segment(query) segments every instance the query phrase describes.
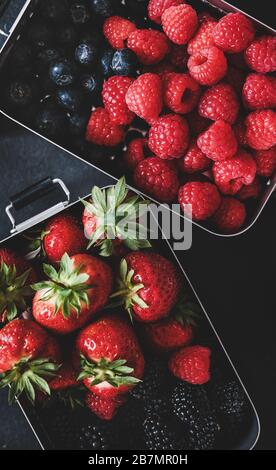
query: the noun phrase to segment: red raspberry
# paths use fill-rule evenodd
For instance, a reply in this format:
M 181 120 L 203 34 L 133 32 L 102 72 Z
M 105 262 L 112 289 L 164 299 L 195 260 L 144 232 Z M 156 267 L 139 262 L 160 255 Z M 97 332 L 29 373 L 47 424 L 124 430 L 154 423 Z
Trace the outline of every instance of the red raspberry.
M 186 153 L 178 162 L 179 169 L 185 173 L 191 174 L 197 172 L 207 170 L 210 166 L 211 160 L 204 155 L 197 145 L 197 144 L 194 140 L 189 147 Z
M 123 158 L 127 168 L 131 169 L 129 170 L 134 170 L 138 163 L 143 160 L 147 157 L 149 152 L 147 139 L 143 138 L 137 138 L 130 142 L 129 144 L 126 152 L 124 152 Z
M 125 98 L 127 92 L 130 86 L 134 81 L 132 78 L 120 76 L 113 76 L 104 82 L 102 93 L 103 103 L 110 116 L 111 121 L 117 124 L 122 125 L 126 125 L 131 123 L 135 116 L 129 109 L 126 103 Z
M 230 13 L 220 19 L 214 30 L 213 35 L 215 43 L 219 48 L 226 52 L 231 53 L 237 53 L 245 50 L 254 39 L 255 31 L 254 25 L 250 19 L 241 13 Z
M 244 119 L 239 119 L 235 124 L 233 128 L 233 129 L 239 145 L 245 147 L 247 147 L 248 146 L 246 136 L 246 128 L 245 124 Z
M 228 84 L 224 83 L 220 83 L 207 90 L 201 98 L 198 109 L 200 115 L 213 121 L 222 120 L 230 124 L 234 123 L 237 117 L 239 110 L 239 102 L 236 94 L 233 88 Z
M 276 78 L 267 76 L 265 75 L 252 73 L 247 76 L 246 81 L 243 88 L 243 100 L 245 105 L 250 109 L 257 109 L 272 108 L 276 106 Z
M 181 71 L 183 71 L 187 70 L 187 64 L 189 56 L 187 51 L 187 47 L 184 45 L 178 45 L 174 44 L 171 49 L 170 58 L 171 64 Z
M 215 45 L 213 37 L 213 32 L 216 25 L 216 21 L 212 20 L 208 21 L 205 21 L 202 23 L 194 37 L 189 41 L 188 46 L 188 53 L 191 55 L 195 54 L 199 52 L 203 49 L 205 49 Z
M 163 100 L 162 81 L 158 75 L 150 73 L 146 73 L 137 78 L 128 89 L 126 96 L 126 102 L 130 110 L 143 119 L 149 122 L 151 122 L 157 119 L 162 110 L 163 104 Z
M 264 73 L 272 72 L 276 71 L 276 36 L 268 36 L 257 37 L 252 43 L 245 51 L 245 59 L 249 67 L 253 70 L 257 72 Z
M 163 159 L 170 160 L 181 157 L 189 145 L 189 129 L 186 120 L 178 114 L 169 114 L 158 118 L 151 128 L 149 134 L 149 148 L 155 155 Z
M 230 84 L 240 98 L 241 97 L 244 83 L 245 83 L 246 75 L 244 71 L 234 67 L 230 66 L 229 65 L 227 73 L 225 77 L 225 81 Z
M 161 19 L 162 15 L 166 10 L 172 6 L 176 6 L 186 2 L 184 1 L 186 0 L 150 0 L 148 6 L 148 15 L 149 19 L 157 23 L 157 24 L 161 24 Z
M 190 6 L 185 4 L 182 4 L 178 6 L 173 6 L 169 8 L 163 13 L 162 18 L 162 23 L 163 29 L 165 33 L 173 43 L 180 45 L 186 44 L 191 38 L 194 34 L 197 28 L 198 23 L 196 11 Z
M 194 109 L 198 102 L 200 95 L 201 91 L 200 87 L 196 81 L 191 77 L 189 73 L 184 74 L 178 73 L 167 73 L 163 80 L 164 90 L 164 102 L 167 107 L 172 111 L 176 113 L 184 114 L 188 113 Z
M 127 47 L 133 51 L 138 57 L 141 63 L 147 65 L 155 64 L 162 61 L 167 54 L 169 53 L 170 49 L 169 42 L 166 37 L 164 33 L 156 30 L 140 29 L 142 30 L 137 30 L 130 34 L 129 39 L 128 37 Z
M 234 156 L 237 151 L 238 146 L 236 137 L 230 125 L 222 120 L 219 120 L 214 123 L 203 133 L 198 137 L 197 142 L 198 146 L 202 151 L 208 157 L 215 161 L 223 161 L 228 159 Z
M 239 150 L 237 154 L 232 159 L 225 161 L 219 161 L 214 163 L 213 169 L 213 173 L 215 182 L 223 194 L 235 195 L 242 187 L 243 185 L 247 185 L 251 184 L 254 180 L 256 175 L 256 164 L 254 158 L 247 152 L 243 150 Z
M 257 174 L 264 177 L 271 177 L 276 170 L 276 147 L 272 147 L 271 149 L 267 150 L 260 150 L 255 152 L 255 159 L 257 167 Z
M 187 182 L 184 186 L 180 187 L 178 195 L 179 204 L 181 205 L 182 209 L 187 216 L 197 221 L 204 220 L 210 217 L 215 213 L 219 206 L 221 202 L 221 197 L 218 190 L 214 184 L 207 182 L 203 182 L 196 181 L 192 182 Z M 186 207 L 186 205 L 191 205 L 191 208 Z
M 160 201 L 169 203 L 176 199 L 179 187 L 179 179 L 176 171 L 170 162 L 162 160 L 157 157 L 150 157 L 140 162 L 136 167 L 134 173 L 134 182 L 138 189 Z
M 209 48 L 201 50 L 201 51 L 191 56 L 188 62 L 188 68 L 191 74 L 195 80 L 202 85 L 211 86 L 217 83 L 223 78 L 227 71 L 227 61 L 225 57 L 223 52 L 219 49 L 214 46 Z
M 254 149 L 259 150 L 266 150 L 272 147 L 276 144 L 276 112 L 269 110 L 262 110 L 250 113 L 247 117 L 245 122 L 246 128 L 246 138 L 249 146 Z
M 244 185 L 238 193 L 237 192 L 237 197 L 241 200 L 254 199 L 258 198 L 262 188 L 258 177 L 255 177 L 254 181 L 249 185 L 245 186 Z
M 131 33 L 136 30 L 135 24 L 128 20 L 119 16 L 113 16 L 106 19 L 103 26 L 103 33 L 105 37 L 112 47 L 116 49 L 122 49 L 126 47 L 126 42 L 130 34 Z
M 223 199 L 221 204 L 213 219 L 216 225 L 221 232 L 226 233 L 232 233 L 237 232 L 241 228 L 245 221 L 246 217 L 246 210 L 244 204 L 238 200 L 234 198 L 229 197 Z
M 115 146 L 122 142 L 124 138 L 124 127 L 116 124 L 111 121 L 109 114 L 107 110 L 99 107 L 94 111 L 92 113 L 89 120 L 86 133 L 86 140 L 98 145 L 109 146 Z
M 207 119 L 206 119 L 199 115 L 197 110 L 195 110 L 191 113 L 190 113 L 186 116 L 188 121 L 191 132 L 192 135 L 196 137 L 203 132 L 210 126 L 211 122 Z
M 174 353 L 171 357 L 168 364 L 169 368 L 173 375 L 182 380 L 195 385 L 201 385 L 207 383 L 210 379 L 210 358 L 211 352 L 209 348 L 200 346 L 188 346 L 190 347 L 185 347 Z

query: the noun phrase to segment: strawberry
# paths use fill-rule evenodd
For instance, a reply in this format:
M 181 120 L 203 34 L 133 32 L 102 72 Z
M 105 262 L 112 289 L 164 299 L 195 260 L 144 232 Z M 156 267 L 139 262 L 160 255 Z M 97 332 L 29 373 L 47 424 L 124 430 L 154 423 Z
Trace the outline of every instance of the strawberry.
M 156 253 L 138 252 L 129 254 L 121 261 L 120 270 L 120 275 L 117 283 L 118 290 L 110 297 L 118 300 L 117 305 L 123 305 L 131 317 L 142 322 L 149 322 L 156 321 L 168 315 L 171 310 L 177 302 L 180 289 L 180 279 L 178 271 L 171 261 Z
M 84 233 L 80 223 L 72 215 L 62 214 L 56 216 L 50 220 L 45 229 L 43 239 L 43 248 L 48 260 L 52 263 L 59 263 L 62 257 L 66 253 L 70 256 L 83 252 L 85 250 L 86 244 Z
M 209 348 L 200 346 L 190 346 L 182 349 L 172 355 L 169 361 L 169 368 L 173 375 L 182 380 L 188 382 L 192 384 L 199 385 L 207 383 L 210 379 L 210 358 L 211 352 Z
M 57 391 L 69 389 L 69 388 L 78 386 L 80 384 L 77 380 L 77 374 L 71 362 L 68 361 L 63 363 L 61 367 L 58 371 L 55 377 L 51 380 L 49 384 L 51 389 Z
M 62 258 L 60 264 L 60 270 L 58 271 L 51 265 L 43 264 L 44 271 L 49 280 L 43 281 L 34 285 L 33 289 L 37 291 L 33 301 L 33 315 L 37 322 L 51 330 L 57 333 L 64 334 L 69 333 L 80 328 L 88 322 L 94 314 L 100 310 L 107 302 L 112 286 L 112 274 L 111 269 L 105 262 L 86 254 L 79 254 L 70 258 L 66 252 Z
M 113 254 L 118 244 L 124 244 L 128 249 L 135 250 L 150 247 L 150 243 L 145 239 L 139 239 L 139 235 L 138 231 L 134 232 L 134 227 L 133 225 L 136 221 L 143 204 L 146 208 L 147 203 L 142 201 L 138 195 L 130 196 L 125 181 L 124 177 L 119 180 L 117 184 L 107 189 L 102 189 L 94 187 L 91 194 L 91 198 L 88 202 L 84 200 L 85 209 L 83 215 L 83 223 L 86 236 L 90 241 L 88 247 L 99 247 L 101 256 L 109 256 Z M 122 216 L 126 216 L 132 224 L 132 230 L 130 235 L 122 230 L 127 227 L 122 226 Z
M 131 326 L 122 318 L 118 315 L 109 314 L 92 323 L 80 332 L 76 341 L 76 349 L 80 357 L 81 371 L 78 379 L 83 381 L 84 384 L 90 391 L 104 399 L 111 399 L 126 394 L 139 382 L 143 375 L 144 369 L 144 358 L 137 339 Z
M 125 398 L 120 396 L 113 398 L 105 398 L 101 396 L 96 395 L 90 392 L 88 392 L 85 399 L 85 402 L 90 411 L 103 420 L 108 421 L 112 420 L 116 414 L 120 406 L 125 403 Z
M 5 326 L 0 332 L 0 389 L 10 385 L 9 396 L 10 403 L 24 392 L 31 402 L 35 402 L 36 391 L 42 392 L 43 394 L 50 395 L 49 380 L 54 377 L 58 369 L 61 358 L 60 350 L 58 344 L 54 338 L 53 338 L 35 322 L 29 320 L 15 319 Z

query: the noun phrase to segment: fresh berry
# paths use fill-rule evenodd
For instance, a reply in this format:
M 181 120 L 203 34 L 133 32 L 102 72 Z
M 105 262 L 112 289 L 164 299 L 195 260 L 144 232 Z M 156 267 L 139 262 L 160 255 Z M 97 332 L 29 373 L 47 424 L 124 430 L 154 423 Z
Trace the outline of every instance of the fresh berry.
M 103 76 L 106 78 L 116 73 L 112 68 L 112 63 L 114 55 L 114 50 L 111 48 L 105 48 L 102 52 L 99 63 L 99 69 Z
M 221 80 L 225 75 L 227 71 L 227 61 L 224 54 L 221 50 L 214 46 L 204 49 L 191 56 L 188 62 L 188 68 L 190 73 L 197 82 L 202 85 L 207 86 L 211 86 L 215 84 Z
M 178 166 L 180 170 L 185 173 L 192 174 L 197 172 L 201 172 L 207 170 L 210 166 L 211 162 L 209 158 L 200 150 L 195 141 L 193 141 L 182 158 L 178 160 Z
M 198 30 L 192 39 L 189 41 L 187 50 L 189 55 L 193 55 L 200 52 L 202 50 L 211 47 L 215 45 L 213 36 L 213 32 L 216 25 L 217 24 L 215 20 L 209 20 L 211 21 L 206 21 L 202 23 Z
M 123 126 L 116 124 L 112 122 L 110 117 L 108 111 L 103 108 L 98 108 L 92 112 L 87 128 L 86 140 L 93 143 L 98 145 L 111 146 L 115 146 L 122 142 L 124 138 L 124 130 Z
M 146 73 L 137 78 L 128 89 L 126 96 L 126 102 L 130 110 L 143 119 L 149 122 L 156 120 L 160 114 L 163 106 L 162 87 L 162 83 L 160 78 L 158 75 L 150 73 Z
M 272 36 L 267 35 L 256 38 L 248 47 L 245 52 L 245 58 L 248 65 L 251 69 L 257 72 L 262 73 L 267 73 L 276 71 L 276 36 Z
M 205 91 L 204 95 L 201 98 L 199 104 L 198 111 L 200 115 L 213 121 L 222 120 L 229 123 L 229 124 L 233 124 L 237 118 L 239 110 L 239 101 L 237 96 L 233 88 L 229 84 L 225 83 L 220 83 Z
M 133 51 L 137 56 L 141 63 L 146 65 L 155 64 L 162 61 L 169 51 L 169 43 L 166 37 L 162 32 L 156 30 L 142 29 L 133 32 L 129 35 L 127 43 L 127 47 Z
M 36 294 L 33 300 L 33 315 L 37 322 L 55 332 L 61 334 L 69 333 L 78 329 L 84 325 L 106 304 L 112 288 L 112 275 L 111 268 L 105 263 L 99 259 L 85 254 L 79 254 L 70 258 L 66 253 L 62 258 L 60 264 L 60 268 L 58 272 L 50 265 L 44 265 L 44 271 L 49 280 L 38 283 L 33 286 Z
M 90 424 L 86 427 L 82 427 L 79 431 L 78 437 L 80 445 L 80 450 L 85 450 L 89 451 L 94 450 L 101 450 L 105 451 L 110 449 L 111 445 L 108 434 L 104 428 L 96 424 Z
M 102 17 L 106 18 L 111 16 L 115 14 L 118 1 L 116 0 L 89 0 L 89 3 L 93 13 Z
M 139 64 L 138 59 L 135 53 L 129 49 L 122 49 L 115 52 L 112 58 L 111 68 L 114 74 L 117 75 L 136 77 L 139 69 Z
M 214 386 L 212 393 L 213 404 L 214 408 L 219 415 L 225 418 L 231 416 L 236 418 L 238 424 L 241 424 L 247 411 L 248 407 L 248 401 L 245 393 L 240 384 L 237 381 L 233 380 L 225 383 L 220 383 Z
M 35 118 L 35 126 L 38 132 L 44 135 L 49 138 L 58 138 L 64 134 L 66 129 L 66 117 L 63 111 L 56 105 L 45 103 L 38 112 Z
M 268 108 L 272 108 L 276 106 L 276 78 L 260 74 L 249 74 L 246 79 L 245 83 L 243 87 L 243 100 L 245 105 L 250 109 L 254 110 Z
M 80 137 L 84 140 L 87 124 L 89 117 L 88 113 L 84 112 L 71 112 L 68 117 L 68 126 L 69 130 L 72 135 L 73 136 Z
M 220 195 L 215 185 L 211 183 L 207 182 L 187 182 L 184 186 L 180 187 L 178 198 L 180 204 L 185 214 L 190 217 L 197 221 L 206 219 L 214 214 L 220 205 L 221 199 Z M 187 207 L 188 204 L 192 207 Z
M 254 180 L 256 175 L 256 164 L 253 157 L 249 153 L 244 150 L 239 150 L 235 156 L 231 159 L 224 161 L 218 161 L 214 163 L 213 170 L 214 180 L 221 191 L 225 194 L 233 195 L 237 193 L 241 188 L 244 184 L 247 185 L 251 184 Z
M 182 116 L 175 114 L 168 114 L 157 119 L 150 129 L 149 136 L 149 148 L 158 157 L 166 160 L 170 160 L 181 157 L 189 145 L 189 130 L 187 122 Z
M 48 222 L 42 235 L 44 252 L 51 263 L 58 263 L 66 252 L 70 256 L 72 256 L 85 251 L 86 245 L 85 237 L 82 228 L 77 219 L 70 215 L 65 215 L 57 215 Z
M 154 355 L 146 361 L 145 370 L 144 372 L 143 381 L 136 386 L 131 393 L 134 398 L 148 404 L 153 400 L 160 398 L 160 392 L 163 392 L 166 388 L 168 384 L 168 374 L 166 366 L 163 361 L 158 360 Z
M 98 52 L 97 48 L 91 43 L 87 42 L 83 42 L 79 44 L 78 45 L 75 50 L 75 59 L 76 63 L 82 66 L 88 66 L 90 67 L 94 65 L 97 58 Z
M 218 229 L 222 232 L 227 234 L 237 232 L 243 225 L 245 221 L 246 217 L 246 210 L 244 204 L 238 200 L 232 197 L 228 197 L 223 199 L 220 207 L 215 215 L 213 219 Z
M 162 15 L 166 10 L 172 6 L 176 6 L 181 4 L 185 2 L 182 0 L 150 0 L 148 6 L 148 16 L 150 19 L 158 24 L 161 24 L 161 19 Z
M 164 32 L 173 43 L 180 45 L 186 44 L 191 38 L 194 34 L 196 30 L 198 24 L 197 15 L 196 11 L 189 5 L 181 4 L 177 6 L 172 6 L 164 11 L 162 15 L 162 24 Z
M 177 302 L 180 289 L 180 282 L 179 273 L 176 267 L 169 260 L 158 254 L 150 252 L 141 251 L 128 254 L 121 262 L 120 267 L 120 276 L 117 282 L 117 291 L 111 296 L 123 305 L 127 312 L 137 320 L 143 322 L 149 322 L 156 321 L 168 315 L 170 311 Z
M 180 71 L 186 71 L 187 69 L 187 65 L 189 56 L 187 51 L 187 47 L 184 45 L 179 45 L 173 44 L 171 49 L 170 56 L 170 63 Z
M 237 194 L 238 199 L 242 201 L 250 199 L 257 199 L 259 196 L 261 192 L 262 188 L 259 178 L 256 176 L 253 182 L 249 185 L 244 185 L 241 189 Z
M 247 17 L 241 13 L 237 12 L 238 13 L 230 13 L 222 17 L 219 21 L 214 29 L 213 34 L 214 39 L 215 43 L 219 48 L 228 53 L 238 53 L 246 49 L 249 45 L 253 41 L 255 33 L 255 29 L 252 21 Z
M 230 125 L 222 120 L 218 120 L 210 126 L 207 130 L 198 137 L 197 142 L 198 146 L 207 157 L 215 161 L 223 161 L 229 159 L 234 156 L 237 151 L 238 146 L 236 138 L 234 133 Z
M 83 102 L 83 97 L 81 93 L 77 88 L 66 87 L 62 87 L 57 90 L 56 94 L 56 98 L 57 104 L 67 111 L 74 112 L 79 111 L 82 106 Z
M 262 150 L 256 151 L 254 155 L 256 164 L 257 166 L 257 174 L 264 177 L 268 177 L 272 176 L 276 169 L 276 148 L 275 146 L 268 150 Z
M 199 385 L 207 383 L 210 379 L 210 358 L 211 352 L 209 348 L 201 346 L 190 346 L 181 349 L 172 355 L 169 361 L 169 368 L 172 374 L 178 378 L 189 383 Z
M 134 170 L 138 163 L 142 161 L 148 156 L 150 152 L 148 146 L 148 140 L 144 138 L 137 138 L 130 142 L 126 150 L 123 155 L 124 162 L 127 168 L 131 170 Z
M 125 402 L 121 397 L 109 398 L 105 398 L 94 394 L 89 391 L 86 396 L 85 402 L 88 409 L 102 420 L 109 421 L 113 419 L 117 412 L 119 407 Z
M 135 116 L 129 109 L 126 103 L 125 97 L 128 90 L 133 81 L 134 80 L 128 77 L 119 76 L 110 77 L 106 82 L 104 82 L 102 93 L 103 103 L 105 107 L 109 114 L 111 121 L 116 124 L 121 125 L 126 125 L 131 123 Z
M 106 19 L 103 26 L 103 33 L 105 37 L 111 46 L 115 49 L 122 49 L 126 46 L 127 40 L 129 36 L 132 32 L 136 30 L 135 24 L 128 20 L 119 16 L 113 16 Z
M 247 117 L 245 121 L 246 129 L 246 139 L 249 146 L 254 149 L 259 150 L 268 150 L 276 144 L 276 112 L 272 110 L 261 110 L 250 113 Z
M 49 69 L 49 76 L 51 80 L 55 85 L 60 86 L 68 86 L 73 84 L 75 80 L 76 76 L 76 73 L 75 66 L 72 62 L 67 59 L 59 59 L 59 60 L 52 62 Z
M 164 90 L 164 102 L 167 108 L 176 113 L 183 114 L 188 113 L 193 110 L 198 103 L 201 91 L 200 87 L 196 81 L 191 77 L 189 73 L 167 73 L 163 80 Z
M 92 100 L 97 102 L 98 96 L 100 95 L 101 87 L 101 81 L 98 75 L 92 73 L 90 74 L 86 74 L 81 76 L 80 79 L 80 86 L 85 95 L 84 99 L 88 98 Z
M 60 368 L 59 369 L 56 375 L 49 383 L 51 390 L 59 391 L 64 390 L 70 389 L 72 387 L 76 387 L 80 384 L 77 380 L 77 375 L 75 370 L 72 364 L 68 361 L 69 362 L 64 362 Z
M 138 163 L 135 169 L 133 178 L 137 188 L 162 202 L 171 202 L 176 199 L 180 183 L 178 177 L 176 170 L 171 166 L 170 162 L 162 160 L 157 157 L 150 157 Z
M 168 423 L 166 419 L 159 416 L 158 414 L 152 413 L 146 419 L 143 424 L 145 437 L 145 442 L 146 448 L 152 451 L 161 450 L 165 451 L 177 449 L 177 441 L 173 430 L 169 428 Z
M 143 355 L 133 330 L 131 326 L 120 316 L 109 313 L 92 323 L 80 332 L 76 341 L 76 348 L 80 356 L 81 369 L 82 370 L 78 380 L 83 380 L 84 385 L 94 394 L 105 399 L 113 399 L 120 397 L 128 392 L 139 382 L 143 375 L 144 369 L 144 360 Z

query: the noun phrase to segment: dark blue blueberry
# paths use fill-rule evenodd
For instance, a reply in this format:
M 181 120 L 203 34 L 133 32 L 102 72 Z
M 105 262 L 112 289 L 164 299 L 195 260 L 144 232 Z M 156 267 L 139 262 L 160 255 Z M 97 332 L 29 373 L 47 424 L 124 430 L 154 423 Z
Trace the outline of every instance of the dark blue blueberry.
M 102 53 L 99 65 L 100 73 L 106 78 L 107 78 L 114 74 L 113 70 L 112 69 L 112 63 L 114 54 L 114 50 L 110 48 L 106 48 Z
M 90 19 L 90 12 L 88 7 L 85 2 L 79 1 L 73 3 L 70 8 L 70 14 L 73 24 L 78 25 L 83 25 L 87 23 Z
M 36 116 L 35 121 L 35 125 L 38 132 L 50 138 L 57 138 L 61 136 L 65 133 L 66 129 L 66 117 L 63 111 L 59 107 L 55 105 L 46 103 L 39 111 Z
M 46 0 L 48 1 L 44 1 L 40 2 L 40 12 L 43 17 L 49 20 L 54 21 L 63 21 L 67 15 L 68 13 L 68 4 L 67 0 Z
M 82 113 L 78 112 L 80 113 L 74 113 L 70 114 L 69 118 L 69 130 L 70 134 L 77 137 L 82 136 L 84 136 L 89 118 L 89 114 L 87 113 Z
M 98 97 L 99 101 L 101 97 L 102 81 L 96 74 L 86 74 L 80 78 L 80 82 L 81 88 L 85 93 L 87 97 L 88 96 L 93 100 L 97 99 Z
M 30 27 L 29 31 L 28 36 L 30 43 L 34 48 L 38 50 L 43 49 L 48 47 L 49 48 L 53 46 L 55 41 L 54 33 L 53 33 L 52 29 L 48 27 L 45 23 L 41 22 L 33 23 Z
M 62 52 L 56 49 L 52 48 L 48 49 L 40 50 L 37 56 L 37 70 L 39 73 L 43 73 L 48 66 L 54 61 L 61 59 L 62 55 Z
M 96 47 L 92 44 L 87 42 L 88 43 L 82 43 L 78 45 L 75 51 L 75 59 L 78 64 L 86 66 L 92 66 L 95 62 L 97 58 L 98 51 Z
M 13 106 L 19 107 L 23 107 L 27 106 L 31 104 L 35 95 L 37 91 L 35 85 L 22 80 L 15 80 L 10 83 L 6 91 L 6 95 L 8 103 Z
M 76 29 L 73 25 L 69 24 L 65 24 L 65 25 L 59 27 L 56 35 L 57 37 L 57 42 L 63 47 L 69 48 L 70 47 L 74 46 L 77 42 L 78 38 L 78 35 Z
M 89 3 L 91 8 L 94 13 L 105 18 L 115 15 L 117 11 L 118 4 L 120 3 L 119 0 L 89 0 Z
M 136 76 L 139 68 L 139 63 L 136 54 L 132 51 L 128 49 L 121 49 L 114 53 L 111 66 L 112 70 L 115 75 L 132 76 Z
M 12 67 L 22 67 L 28 65 L 29 65 L 32 60 L 32 53 L 29 45 L 23 42 L 17 42 L 12 50 L 9 60 Z
M 75 81 L 76 73 L 74 64 L 69 60 L 67 59 L 63 59 L 52 62 L 49 69 L 49 78 L 58 86 L 66 86 L 71 85 Z
M 82 105 L 82 95 L 78 89 L 72 88 L 61 88 L 57 90 L 56 95 L 57 103 L 66 110 L 75 112 L 76 111 L 80 109 Z

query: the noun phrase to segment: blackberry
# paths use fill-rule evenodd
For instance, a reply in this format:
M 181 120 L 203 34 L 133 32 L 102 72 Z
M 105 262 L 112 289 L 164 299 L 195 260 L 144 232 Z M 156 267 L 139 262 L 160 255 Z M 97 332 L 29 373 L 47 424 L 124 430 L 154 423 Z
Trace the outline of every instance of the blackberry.
M 70 8 L 70 14 L 73 24 L 78 25 L 85 25 L 90 19 L 90 12 L 88 7 L 84 1 L 79 1 L 73 3 Z
M 81 108 L 82 104 L 82 95 L 78 89 L 72 88 L 61 88 L 57 90 L 56 95 L 57 102 L 60 106 L 66 110 L 74 112 L 78 111 Z
M 115 75 L 128 76 L 137 76 L 137 72 L 139 68 L 139 63 L 136 54 L 132 51 L 128 49 L 122 49 L 115 52 L 113 56 L 111 66 L 112 70 Z
M 143 447 L 144 443 L 143 423 L 146 417 L 143 405 L 143 402 L 135 399 L 129 399 L 125 405 L 120 409 L 113 424 L 117 426 L 119 434 L 123 435 L 123 441 L 125 446 L 130 449 L 135 449 L 139 450 Z M 122 446 L 122 440 L 121 443 Z
M 162 363 L 156 359 L 147 362 L 143 379 L 132 391 L 132 396 L 138 399 L 147 401 L 152 399 L 158 396 L 160 390 L 164 390 L 168 376 L 167 371 L 163 363 Z
M 115 73 L 112 68 L 113 57 L 114 55 L 114 50 L 110 48 L 105 48 L 102 52 L 99 63 L 99 68 L 100 74 L 104 75 L 104 79 L 109 77 Z
M 51 103 L 50 104 L 46 103 L 38 112 L 35 118 L 35 126 L 39 133 L 41 133 L 46 136 L 50 138 L 57 138 L 62 135 L 63 135 L 66 129 L 66 117 L 63 112 L 59 108 Z
M 57 41 L 62 47 L 69 48 L 73 47 L 77 42 L 78 38 L 78 35 L 74 26 L 70 24 L 65 24 L 58 28 L 58 30 L 56 34 L 57 40 Z
M 92 66 L 95 62 L 97 57 L 98 51 L 96 47 L 92 44 L 87 42 L 83 43 L 80 43 L 77 47 L 75 51 L 75 59 L 78 64 L 85 66 Z
M 53 31 L 47 25 L 42 22 L 36 22 L 38 23 L 33 23 L 30 27 L 28 35 L 28 38 L 30 43 L 36 50 L 40 50 L 47 47 L 52 47 L 54 44 L 55 39 Z
M 219 429 L 220 429 L 216 419 L 211 413 L 209 416 L 204 417 L 200 417 L 193 425 L 189 430 L 189 447 L 193 450 L 210 450 L 214 449 L 215 444 L 217 436 Z
M 49 71 L 49 77 L 53 82 L 55 85 L 60 86 L 68 86 L 73 84 L 75 80 L 76 74 L 75 66 L 74 65 L 70 60 L 66 59 L 58 59 L 60 60 L 53 61 L 50 66 Z
M 94 13 L 104 18 L 106 18 L 115 15 L 117 3 L 119 3 L 119 0 L 89 0 L 89 3 L 91 8 L 93 12 Z
M 110 449 L 110 445 L 108 433 L 106 433 L 104 428 L 104 424 L 98 423 L 100 424 L 90 424 L 86 426 L 81 428 L 79 434 L 79 448 L 82 450 L 106 450 Z
M 145 403 L 144 407 L 146 415 L 150 415 L 153 413 L 157 414 L 159 416 L 171 416 L 171 404 L 168 396 L 166 395 L 160 395 L 151 399 L 146 402 Z
M 178 446 L 176 437 L 173 431 L 169 427 L 166 420 L 156 414 L 152 413 L 152 414 L 148 416 L 144 422 L 144 432 L 146 449 L 153 450 L 176 450 Z

